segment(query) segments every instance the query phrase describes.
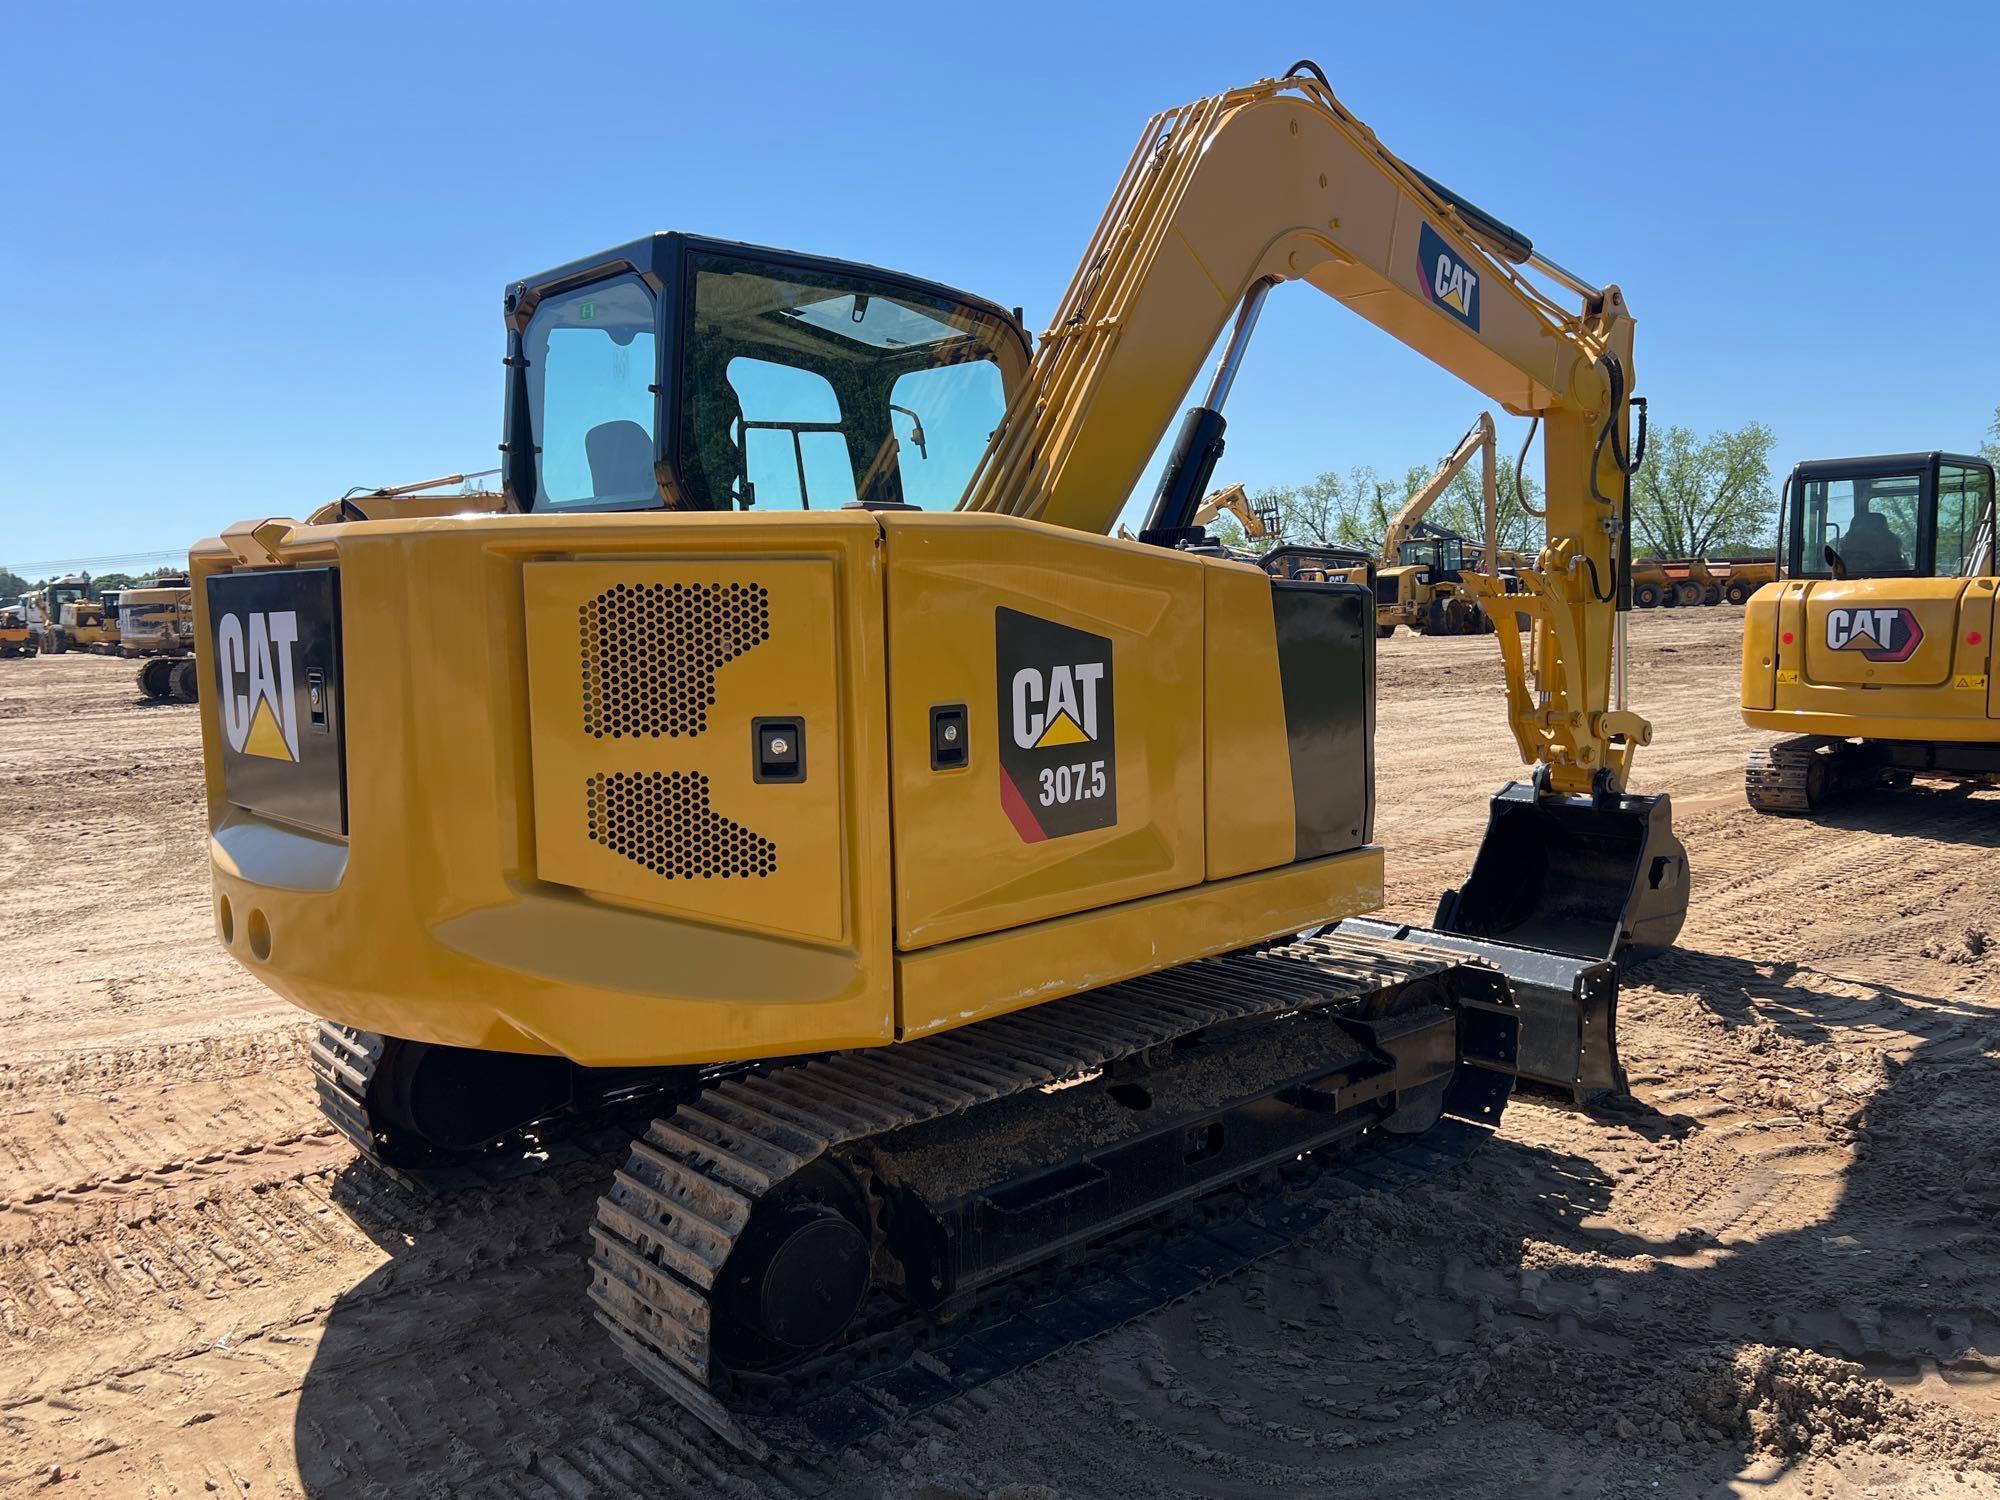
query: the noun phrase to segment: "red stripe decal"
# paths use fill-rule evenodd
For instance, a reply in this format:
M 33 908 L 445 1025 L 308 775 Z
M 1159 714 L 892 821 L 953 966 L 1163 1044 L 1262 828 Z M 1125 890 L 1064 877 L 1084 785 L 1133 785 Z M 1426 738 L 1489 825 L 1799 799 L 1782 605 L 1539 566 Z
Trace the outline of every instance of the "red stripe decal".
M 1003 808 L 1022 840 L 1029 843 L 1045 841 L 1047 837 L 1026 800 L 1022 795 L 1009 774 L 1002 769 L 1000 791 Z

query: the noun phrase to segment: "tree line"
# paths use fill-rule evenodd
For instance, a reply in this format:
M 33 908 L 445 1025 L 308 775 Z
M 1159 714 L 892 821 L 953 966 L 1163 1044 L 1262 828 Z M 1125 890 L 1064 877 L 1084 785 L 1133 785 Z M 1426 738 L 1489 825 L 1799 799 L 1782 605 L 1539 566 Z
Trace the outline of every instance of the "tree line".
M 1776 436 L 1761 423 L 1751 423 L 1702 435 L 1678 424 L 1653 429 L 1633 481 L 1631 512 L 1635 555 L 1688 557 L 1772 551 L 1779 493 L 1769 467 Z M 1302 485 L 1273 487 L 1251 495 L 1257 506 L 1275 509 L 1285 542 L 1376 550 L 1393 516 L 1438 466 L 1418 464 L 1390 477 L 1369 466 L 1324 472 Z M 1506 451 L 1504 435 L 1496 479 L 1499 542 L 1502 548 L 1532 553 L 1542 542 L 1541 487 L 1526 465 L 1517 484 L 1514 455 Z M 1485 535 L 1480 478 L 1476 462 L 1460 472 L 1428 512 L 1426 521 L 1478 542 Z M 1251 545 L 1231 522 L 1217 528 L 1228 545 Z M 1995 439 L 2000 442 L 2000 412 L 1996 412 Z

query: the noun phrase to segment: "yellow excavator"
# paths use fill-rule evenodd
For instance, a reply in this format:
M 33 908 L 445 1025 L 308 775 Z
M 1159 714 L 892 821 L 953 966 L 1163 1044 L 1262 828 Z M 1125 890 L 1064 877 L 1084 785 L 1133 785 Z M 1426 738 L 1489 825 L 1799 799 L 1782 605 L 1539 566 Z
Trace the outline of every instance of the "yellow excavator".
M 1916 775 L 1974 783 L 2000 779 L 2000 679 L 1992 668 L 1996 626 L 1995 474 L 1981 457 L 1933 451 L 1800 463 L 1788 477 L 1779 509 L 1783 577 L 1752 595 L 1746 610 L 1740 704 L 1746 724 L 1788 736 L 1750 754 L 1746 771 L 1746 800 L 1760 813 L 1805 814 L 1872 789 L 1908 784 Z
M 1205 528 L 1226 513 L 1234 517 L 1242 529 L 1246 539 L 1253 541 L 1277 542 L 1281 527 L 1279 512 L 1275 506 L 1257 506 L 1249 498 L 1245 487 L 1240 483 L 1232 483 L 1209 495 L 1196 510 L 1190 521 L 1191 525 Z
M 1648 723 L 1624 702 L 1620 664 L 1633 322 L 1619 289 L 1589 285 L 1391 154 L 1307 64 L 1152 119 L 1040 345 L 999 305 L 904 273 L 685 234 L 656 234 L 521 280 L 506 290 L 505 490 L 477 507 L 399 497 L 238 524 L 194 548 L 215 930 L 239 963 L 325 1023 L 312 1047 L 322 1106 L 368 1159 L 429 1185 L 492 1180 L 560 1156 L 636 1110 L 646 1119 L 598 1207 L 588 1296 L 614 1342 L 664 1392 L 737 1444 L 840 1444 L 1270 1253 L 1315 1220 L 1315 1181 L 1407 1182 L 1492 1128 L 1518 1079 L 1576 1092 L 1616 1086 L 1616 960 L 1671 945 L 1685 913 L 1688 874 L 1666 798 L 1627 790 Z M 1383 902 L 1384 852 L 1374 841 L 1374 600 L 1353 585 L 1283 578 L 1228 556 L 1192 523 L 1223 446 L 1223 405 L 1272 290 L 1295 280 L 1333 297 L 1503 405 L 1547 424 L 1547 541 L 1508 604 L 1534 616 L 1531 640 L 1500 632 L 1508 720 L 1533 779 L 1502 789 L 1471 874 L 1428 929 L 1360 919 Z M 1139 539 L 1106 535 L 1219 338 L 1214 378 L 1181 425 Z
M 17 604 L 0 607 L 0 657 L 35 656 L 39 649 L 36 635 L 27 624 L 23 608 Z
M 1490 413 L 1482 411 L 1471 428 L 1397 512 L 1385 529 L 1375 580 L 1379 634 L 1386 639 L 1400 624 L 1427 635 L 1474 634 L 1492 631 L 1492 620 L 1462 583 L 1469 566 L 1464 538 L 1457 533 L 1423 524 L 1426 514 L 1476 455 L 1480 460 L 1484 546 L 1479 556 L 1497 560 L 1488 571 L 1489 582 L 1499 583 L 1496 456 L 1496 430 Z

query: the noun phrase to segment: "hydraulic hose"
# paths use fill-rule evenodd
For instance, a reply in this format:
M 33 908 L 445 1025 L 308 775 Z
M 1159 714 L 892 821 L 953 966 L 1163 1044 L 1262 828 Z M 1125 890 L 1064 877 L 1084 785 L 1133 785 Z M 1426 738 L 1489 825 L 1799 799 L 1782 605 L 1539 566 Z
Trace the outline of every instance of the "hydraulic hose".
M 1648 408 L 1646 398 L 1633 396 L 1628 403 L 1639 411 L 1638 430 L 1632 451 L 1628 455 L 1618 432 L 1620 408 L 1626 404 L 1625 373 L 1617 356 L 1607 353 L 1599 359 L 1606 372 L 1609 391 L 1606 418 L 1595 443 L 1590 468 L 1590 489 L 1593 499 L 1619 514 L 1618 564 L 1608 591 L 1601 590 L 1602 581 L 1592 560 L 1585 558 L 1591 573 L 1591 593 L 1598 603 L 1616 603 L 1622 612 L 1630 609 L 1629 588 L 1631 541 L 1630 513 L 1632 478 L 1643 459 L 1647 434 Z M 1622 505 L 1605 495 L 1598 484 L 1598 471 L 1607 443 L 1621 475 Z
M 1531 423 L 1520 449 L 1514 467 L 1514 474 L 1516 481 L 1516 500 L 1522 510 L 1536 519 L 1546 519 L 1546 508 L 1537 509 L 1528 501 L 1524 478 L 1524 467 L 1528 452 L 1538 431 L 1541 419 L 1538 414 L 1532 418 Z

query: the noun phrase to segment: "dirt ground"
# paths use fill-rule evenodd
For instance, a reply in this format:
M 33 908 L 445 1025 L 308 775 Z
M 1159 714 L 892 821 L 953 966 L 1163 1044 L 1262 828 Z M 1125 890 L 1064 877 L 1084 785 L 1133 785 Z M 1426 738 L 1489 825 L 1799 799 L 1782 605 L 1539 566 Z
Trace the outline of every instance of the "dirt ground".
M 1133 1326 L 1006 1378 L 817 1470 L 745 1466 L 628 1372 L 584 1310 L 584 1228 L 609 1162 L 436 1204 L 362 1169 L 315 1115 L 303 1060 L 304 1023 L 228 962 L 210 935 L 194 709 L 138 702 L 129 664 L 81 656 L 0 666 L 0 1493 L 406 1495 L 822 1494 L 953 1500 L 1095 1495 L 1710 1496 L 2000 1495 L 2000 797 L 1924 786 L 1814 823 L 1758 819 L 1743 806 L 1735 697 L 1737 610 L 1636 616 L 1632 696 L 1659 728 L 1640 789 L 1670 789 L 1695 872 L 1694 908 L 1679 951 L 1627 976 L 1620 1026 L 1634 1097 L 1587 1113 L 1521 1099 L 1475 1159 L 1416 1190 L 1352 1203 L 1307 1243 Z M 1511 774 L 1491 642 L 1398 638 L 1382 647 L 1379 837 L 1389 850 L 1392 910 L 1419 920 L 1467 867 L 1489 793 Z

